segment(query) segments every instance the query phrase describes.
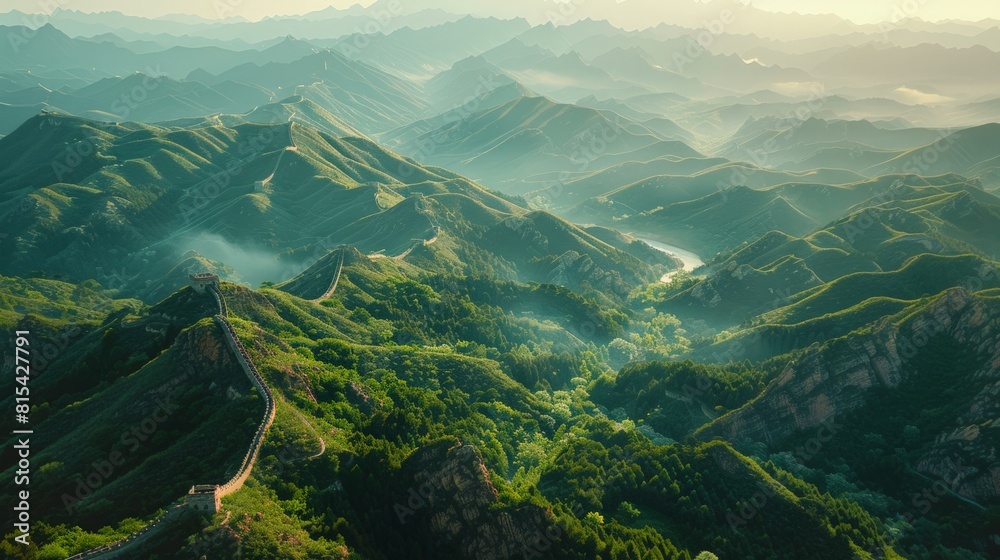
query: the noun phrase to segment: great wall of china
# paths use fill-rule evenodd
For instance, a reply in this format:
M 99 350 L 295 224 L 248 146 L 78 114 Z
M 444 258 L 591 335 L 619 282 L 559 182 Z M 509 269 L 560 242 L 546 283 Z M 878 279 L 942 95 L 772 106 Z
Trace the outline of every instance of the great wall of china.
M 189 494 L 170 504 L 163 513 L 137 532 L 115 542 L 71 556 L 66 560 L 106 560 L 135 557 L 127 555 L 127 551 L 145 542 L 158 531 L 192 508 L 199 512 L 206 505 L 204 511 L 213 513 L 217 511 L 220 497 L 231 494 L 240 489 L 249 476 L 255 463 L 266 432 L 273 422 L 275 414 L 275 401 L 271 390 L 257 369 L 228 319 L 228 306 L 219 286 L 218 277 L 213 275 L 191 275 L 191 284 L 200 294 L 209 291 L 217 302 L 219 313 L 212 318 L 220 327 L 227 342 L 250 381 L 265 400 L 265 414 L 236 474 L 222 485 L 195 485 Z
M 333 279 L 327 291 L 318 298 L 312 301 L 316 302 L 320 302 L 325 300 L 332 296 L 338 285 L 340 279 L 347 250 L 346 246 L 342 246 L 338 248 L 339 254 L 339 259 Z
M 140 530 L 120 540 L 71 556 L 66 560 L 107 560 L 130 557 L 125 552 L 146 541 L 159 530 L 171 523 L 186 511 L 217 512 L 220 506 L 219 499 L 240 489 L 248 478 L 256 461 L 266 433 L 273 422 L 276 409 L 273 393 L 257 369 L 228 319 L 228 306 L 219 286 L 219 278 L 213 274 L 190 275 L 191 286 L 199 293 L 211 292 L 218 306 L 219 312 L 212 318 L 220 327 L 229 347 L 234 353 L 248 378 L 265 400 L 265 414 L 236 474 L 222 485 L 194 485 L 189 493 L 166 507 L 165 511 Z M 285 154 L 290 151 L 299 151 L 293 136 L 293 114 L 289 119 L 289 145 L 282 150 L 270 175 L 254 185 L 254 190 L 259 192 L 267 188 L 276 173 Z M 319 302 L 331 297 L 338 286 L 347 249 L 342 245 L 335 274 L 327 291 L 314 301 Z M 325 442 L 320 438 L 322 445 L 321 456 L 325 449 Z
M 240 468 L 234 477 L 219 487 L 218 493 L 219 497 L 228 495 L 238 490 L 249 476 L 253 466 L 256 460 L 266 432 L 273 422 L 275 414 L 275 401 L 270 388 L 263 379 L 226 316 L 221 314 L 227 310 L 224 299 L 217 283 L 212 288 L 212 292 L 220 304 L 220 314 L 213 318 L 222 328 L 230 347 L 236 354 L 237 358 L 248 377 L 265 401 L 265 415 L 244 458 Z

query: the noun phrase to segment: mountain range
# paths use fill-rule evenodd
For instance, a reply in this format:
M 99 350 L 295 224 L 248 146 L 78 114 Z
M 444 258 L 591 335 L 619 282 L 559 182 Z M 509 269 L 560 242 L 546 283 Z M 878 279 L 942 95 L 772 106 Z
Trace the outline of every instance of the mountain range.
M 294 1 L 261 19 L 250 4 L 215 3 L 216 18 L 183 13 L 149 18 L 83 6 L 0 16 L 0 343 L 11 375 L 3 382 L 0 451 L 0 509 L 30 501 L 30 531 L 6 527 L 0 557 L 22 560 L 106 558 L 379 559 L 895 559 L 987 560 L 1000 557 L 1000 461 L 997 457 L 1000 373 L 1000 102 L 995 87 L 1000 20 L 955 18 L 931 22 L 904 6 L 883 24 L 857 23 L 836 15 L 781 13 L 744 2 L 519 0 L 507 3 L 378 0 L 364 7 L 311 9 Z M 19 482 L 21 430 L 31 430 L 30 500 Z

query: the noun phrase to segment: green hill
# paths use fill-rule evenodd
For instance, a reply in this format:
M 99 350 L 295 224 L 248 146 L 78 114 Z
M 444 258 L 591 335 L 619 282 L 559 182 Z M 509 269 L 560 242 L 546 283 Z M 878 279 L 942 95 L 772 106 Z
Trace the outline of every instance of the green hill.
M 876 149 L 862 145 L 851 147 L 826 147 L 817 149 L 815 153 L 787 165 L 788 169 L 807 170 L 819 166 L 849 169 L 870 177 L 893 173 L 914 173 L 929 176 L 953 173 L 977 180 L 988 189 L 998 186 L 998 163 L 995 152 L 985 147 L 994 144 L 1000 131 L 1000 125 L 992 123 L 960 130 L 938 132 L 936 136 L 928 139 L 925 134 L 914 134 L 911 138 L 923 140 L 920 144 L 902 149 Z
M 867 158 L 877 158 L 877 152 L 887 153 L 917 148 L 936 141 L 942 136 L 941 131 L 927 128 L 913 128 L 888 130 L 877 126 L 866 120 L 828 120 L 812 117 L 802 121 L 774 118 L 755 119 L 751 117 L 719 151 L 720 155 L 737 160 L 745 159 L 748 154 L 767 152 L 770 165 L 805 171 L 818 168 L 834 168 L 849 169 L 857 171 L 876 162 L 862 163 Z M 841 155 L 844 159 L 833 159 L 829 156 L 834 153 Z M 812 165 L 798 163 L 806 160 L 812 161 Z
M 627 2 L 380 0 L 295 14 L 296 7 L 218 2 L 196 14 L 140 16 L 43 1 L 37 15 L 17 2 L 0 17 L 0 342 L 6 349 L 0 388 L 0 442 L 0 509 L 30 517 L 30 538 L 18 524 L 2 531 L 0 559 L 51 560 L 97 556 L 167 560 L 509 560 L 523 557 L 562 560 L 990 560 L 1000 554 L 1000 156 L 998 152 L 1000 19 L 896 17 L 890 30 L 830 14 L 797 14 L 703 0 Z
M 336 52 L 327 50 L 289 62 L 272 62 L 261 65 L 247 63 L 217 75 L 211 83 L 231 81 L 262 86 L 282 97 L 298 94 L 309 99 L 367 134 L 386 130 L 401 123 L 413 121 L 422 115 L 426 108 L 419 88 L 409 82 L 361 62 L 351 60 Z
M 0 212 L 6 213 L 5 232 L 15 233 L 4 241 L 15 257 L 3 265 L 7 271 L 27 271 L 32 265 L 27 256 L 44 254 L 54 272 L 109 283 L 112 273 L 127 280 L 128 293 L 152 297 L 186 283 L 186 272 L 199 265 L 222 272 L 229 278 L 254 282 L 287 280 L 309 265 L 302 262 L 346 242 L 365 252 L 409 259 L 430 270 L 443 270 L 461 263 L 477 271 L 482 264 L 514 277 L 581 287 L 591 280 L 599 290 L 622 297 L 636 284 L 657 278 L 656 261 L 648 263 L 596 239 L 576 227 L 551 216 L 529 215 L 524 208 L 444 169 L 422 167 L 385 150 L 366 138 L 334 137 L 297 121 L 322 119 L 329 130 L 340 123 L 305 100 L 293 99 L 264 110 L 292 116 L 292 124 L 254 124 L 251 116 L 226 116 L 191 127 L 127 124 L 105 127 L 91 121 L 56 115 L 39 116 L 0 142 L 0 151 L 18 152 L 0 178 Z M 74 168 L 50 170 L 51 179 L 39 177 L 37 170 L 58 146 L 67 144 L 94 152 Z M 15 147 L 43 136 L 50 150 L 24 151 Z M 532 233 L 538 240 L 530 246 L 508 245 L 514 236 Z M 48 180 L 52 186 L 33 187 Z
M 353 137 L 365 137 L 361 132 L 312 101 L 296 95 L 274 103 L 258 106 L 244 115 L 238 115 L 240 121 L 262 124 L 276 124 L 286 122 L 296 122 L 330 135 L 338 137 L 348 136 Z M 229 119 L 223 119 L 228 126 L 233 126 L 233 122 Z
M 772 453 L 782 450 L 792 451 L 815 434 L 822 422 L 836 422 L 836 435 L 820 448 L 800 455 L 808 466 L 830 472 L 847 463 L 861 486 L 881 488 L 886 494 L 907 501 L 914 490 L 926 484 L 926 476 L 938 476 L 945 471 L 949 455 L 962 457 L 968 473 L 948 485 L 951 491 L 936 515 L 974 515 L 986 509 L 977 502 L 995 500 L 995 492 L 981 490 L 982 478 L 993 460 L 988 449 L 993 445 L 997 434 L 977 428 L 995 421 L 997 409 L 987 396 L 995 380 L 992 346 L 996 338 L 997 298 L 984 294 L 975 295 L 962 288 L 953 288 L 937 295 L 923 298 L 916 307 L 880 319 L 849 335 L 814 344 L 791 360 L 757 398 L 709 423 L 698 432 L 698 437 L 765 438 Z M 971 438 L 960 436 L 966 428 L 981 435 Z
M 926 223 L 913 231 L 930 234 L 946 245 L 976 246 L 987 253 L 993 253 L 995 236 L 985 234 L 996 210 L 996 198 L 960 176 L 951 174 L 932 177 L 912 175 L 886 175 L 874 179 L 825 184 L 784 180 L 773 186 L 762 185 L 755 189 L 731 186 L 732 167 L 721 166 L 692 176 L 662 176 L 639 182 L 587 201 L 573 208 L 569 214 L 578 220 L 593 219 L 637 231 L 693 249 L 701 254 L 738 250 L 741 244 L 753 242 L 770 228 L 799 238 L 854 213 L 861 213 L 855 219 L 871 220 L 870 213 L 861 210 L 868 207 L 904 209 Z M 758 177 L 756 172 L 745 170 L 739 176 Z M 860 234 L 841 231 L 837 234 L 853 238 Z M 947 210 L 957 204 L 962 210 Z M 969 221 L 965 216 L 977 216 Z M 865 238 L 874 241 L 874 235 Z
M 898 270 L 882 272 L 864 272 L 854 273 L 793 296 L 789 303 L 764 315 L 764 321 L 792 324 L 847 309 L 874 297 L 892 297 L 902 299 L 915 299 L 931 294 L 935 294 L 954 286 L 965 286 L 973 279 L 981 279 L 983 271 L 995 266 L 990 261 L 972 255 L 944 256 L 932 254 L 922 254 L 909 260 Z M 987 277 L 985 288 L 995 287 L 1000 280 Z
M 221 287 L 236 331 L 278 399 L 278 412 L 247 487 L 222 501 L 238 522 L 230 530 L 181 522 L 146 544 L 147 550 L 222 550 L 241 542 L 242 555 L 290 554 L 298 550 L 403 550 L 421 534 L 430 535 L 428 554 L 440 554 L 442 532 L 433 519 L 461 519 L 449 512 L 460 503 L 475 514 L 448 535 L 474 550 L 494 545 L 478 536 L 497 526 L 519 534 L 563 528 L 559 546 L 569 558 L 595 554 L 594 534 L 617 548 L 640 540 L 666 557 L 685 558 L 681 551 L 711 549 L 743 555 L 776 538 L 788 539 L 777 557 L 790 558 L 803 549 L 831 559 L 871 538 L 887 551 L 877 521 L 846 501 L 835 499 L 771 465 L 761 466 L 722 443 L 659 447 L 605 419 L 593 418 L 574 425 L 580 440 L 562 440 L 568 420 L 583 411 L 532 393 L 518 382 L 568 382 L 547 372 L 567 359 L 544 349 L 541 340 L 605 337 L 616 331 L 577 331 L 579 317 L 592 317 L 615 330 L 619 318 L 569 291 L 509 284 L 487 279 L 427 278 L 425 283 L 409 278 L 385 258 L 368 264 L 356 257 L 344 271 L 345 285 L 321 305 L 274 290 L 252 291 L 226 284 Z M 213 298 L 185 289 L 151 308 L 106 322 L 104 328 L 81 339 L 60 357 L 60 374 L 38 385 L 40 400 L 60 392 L 35 419 L 46 449 L 38 458 L 46 484 L 33 503 L 54 505 L 36 521 L 44 531 L 39 545 L 68 554 L 108 541 L 138 525 L 132 521 L 99 533 L 95 529 L 130 515 L 144 517 L 184 493 L 190 485 L 225 477 L 253 431 L 260 404 L 221 340 L 217 326 L 202 317 L 213 310 Z M 74 492 L 75 472 L 89 473 L 91 459 L 117 451 L 127 459 L 67 513 L 58 506 L 63 492 Z M 728 515 L 762 485 L 770 490 L 771 515 L 755 521 L 754 539 L 731 538 Z M 138 423 L 164 400 L 179 405 L 147 440 L 135 446 L 102 428 L 113 415 L 124 427 Z M 444 471 L 456 485 L 435 489 L 433 505 L 402 510 L 382 507 Z M 332 524 L 318 532 L 302 523 L 303 512 L 323 518 L 368 519 L 368 523 Z M 586 493 L 576 472 L 596 468 L 594 484 Z M 716 538 L 689 530 L 694 524 L 718 528 Z M 665 479 L 697 490 L 686 500 Z M 290 485 L 314 489 L 293 498 L 282 494 Z M 836 536 L 823 532 L 834 521 L 829 511 L 839 511 Z M 285 541 L 274 536 L 276 527 L 297 538 Z M 597 514 L 608 521 L 607 530 L 591 524 Z M 126 501 L 106 499 L 120 491 L 134 497 Z M 540 464 L 531 449 L 539 449 L 551 459 Z M 164 338 L 148 335 L 166 321 Z M 586 346 L 578 342 L 573 351 L 586 355 Z M 55 523 L 83 526 L 74 532 Z M 287 509 L 296 500 L 299 514 Z
M 599 111 L 551 101 L 543 97 L 521 97 L 498 106 L 476 112 L 410 139 L 399 146 L 400 151 L 493 183 L 530 175 L 574 167 L 574 162 L 586 162 L 588 157 L 627 152 L 653 144 L 661 139 L 650 130 L 618 123 Z M 600 141 L 605 148 L 595 150 L 589 145 Z
M 791 256 L 780 259 L 759 270 L 748 265 L 728 266 L 660 304 L 665 311 L 692 319 L 698 318 L 715 324 L 728 325 L 740 323 L 744 319 L 771 309 L 793 294 L 821 286 L 822 282 L 803 260 Z
M 450 68 L 437 74 L 425 83 L 425 90 L 432 100 L 436 110 L 445 111 L 458 109 L 462 111 L 486 109 L 514 99 L 520 95 L 534 96 L 528 88 L 518 83 L 503 71 L 480 56 L 473 56 L 457 62 Z
M 102 120 L 122 121 L 128 120 L 152 123 L 181 118 L 203 116 L 220 113 L 241 113 L 270 100 L 270 93 L 260 87 L 228 81 L 209 86 L 196 81 L 178 81 L 166 76 L 154 76 L 143 73 L 135 73 L 125 77 L 108 78 L 68 93 L 53 92 L 45 101 L 75 115 Z
M 963 184 L 935 187 L 894 187 L 889 193 L 865 201 L 850 209 L 849 214 L 804 237 L 794 237 L 778 231 L 770 232 L 757 240 L 733 250 L 724 262 L 761 266 L 790 254 L 805 260 L 825 282 L 853 272 L 896 269 L 910 258 L 928 252 L 956 255 L 969 251 L 991 256 L 996 252 L 998 240 L 992 233 L 998 225 L 998 200 L 979 190 Z
M 671 203 L 664 208 L 655 210 L 646 215 L 639 215 L 627 221 L 630 225 L 641 231 L 656 232 L 657 237 L 685 247 L 691 247 L 702 254 L 709 254 L 724 248 L 736 246 L 748 239 L 754 239 L 770 230 L 775 229 L 794 235 L 801 235 L 817 227 L 820 223 L 816 218 L 805 213 L 784 197 L 771 191 L 750 189 L 746 187 L 734 187 L 688 201 Z M 622 206 L 616 201 L 615 206 Z

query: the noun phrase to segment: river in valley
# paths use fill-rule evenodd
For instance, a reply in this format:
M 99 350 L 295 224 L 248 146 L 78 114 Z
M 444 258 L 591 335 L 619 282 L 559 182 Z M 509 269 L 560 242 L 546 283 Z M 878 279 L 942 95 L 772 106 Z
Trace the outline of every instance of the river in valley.
M 669 255 L 675 257 L 683 263 L 683 267 L 679 270 L 670 272 L 666 274 L 661 278 L 661 282 L 667 283 L 682 270 L 691 272 L 704 264 L 703 260 L 697 255 L 689 251 L 667 244 L 639 237 L 633 235 L 633 237 L 642 241 L 654 248 Z

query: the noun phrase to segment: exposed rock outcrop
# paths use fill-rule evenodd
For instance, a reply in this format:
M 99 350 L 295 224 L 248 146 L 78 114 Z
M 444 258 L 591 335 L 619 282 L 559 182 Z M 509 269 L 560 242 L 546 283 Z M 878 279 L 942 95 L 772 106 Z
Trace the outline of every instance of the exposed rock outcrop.
M 428 544 L 437 548 L 449 557 L 482 560 L 500 560 L 513 557 L 521 557 L 525 550 L 530 550 L 551 524 L 545 511 L 538 507 L 510 508 L 497 508 L 498 494 L 490 479 L 490 475 L 478 450 L 471 446 L 458 444 L 449 448 L 446 441 L 417 451 L 404 463 L 404 469 L 413 473 L 413 486 L 405 504 L 397 504 L 397 512 L 404 524 L 420 532 L 426 531 Z
M 1000 461 L 994 444 L 1000 439 L 1000 301 L 994 298 L 976 297 L 960 287 L 946 292 L 918 312 L 898 324 L 883 319 L 866 332 L 857 333 L 808 349 L 803 357 L 788 365 L 754 401 L 719 418 L 697 432 L 701 438 L 720 436 L 731 441 L 760 441 L 774 445 L 803 430 L 816 429 L 866 404 L 876 388 L 894 389 L 913 372 L 912 361 L 919 356 L 933 336 L 942 335 L 973 349 L 981 358 L 982 367 L 969 374 L 976 384 L 978 392 L 969 402 L 957 403 L 964 412 L 935 439 L 935 443 L 914 466 L 920 473 L 950 482 L 959 494 L 974 499 L 988 499 L 1000 496 Z

